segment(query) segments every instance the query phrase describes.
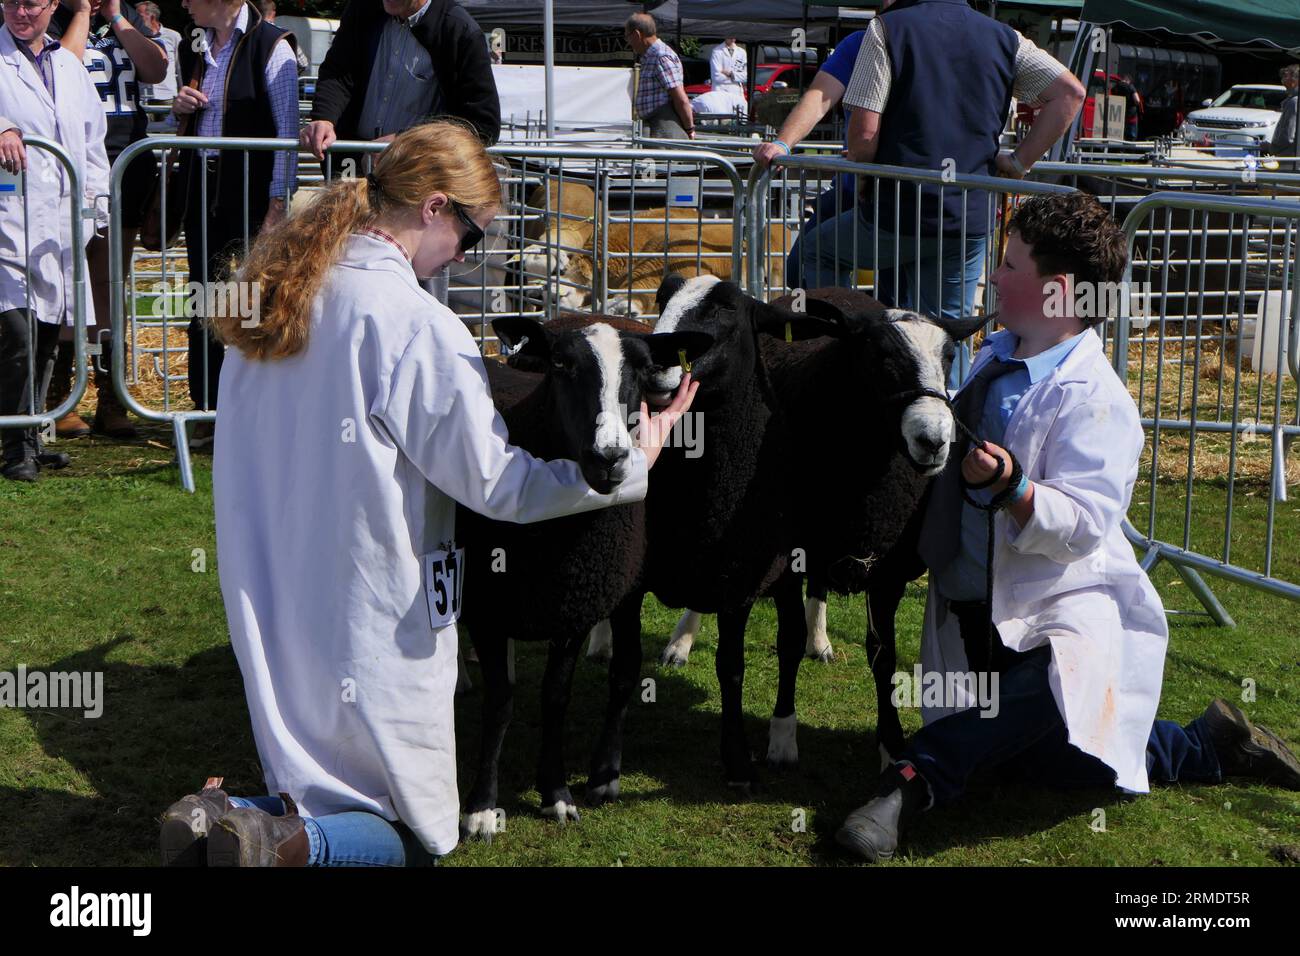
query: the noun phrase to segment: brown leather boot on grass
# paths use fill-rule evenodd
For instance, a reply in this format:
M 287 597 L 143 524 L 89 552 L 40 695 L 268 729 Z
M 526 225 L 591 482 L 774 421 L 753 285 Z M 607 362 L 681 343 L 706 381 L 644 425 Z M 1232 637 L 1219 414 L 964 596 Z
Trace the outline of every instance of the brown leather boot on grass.
M 73 343 L 65 342 L 58 347 L 51 378 L 47 391 L 45 407 L 50 410 L 56 408 L 66 400 L 71 391 L 73 380 Z M 55 421 L 55 435 L 58 440 L 67 440 L 85 437 L 91 433 L 91 428 L 74 409 Z
M 1209 706 L 1203 715 L 1223 775 L 1253 778 L 1272 785 L 1292 790 L 1300 790 L 1300 762 L 1284 741 L 1267 728 L 1252 723 L 1239 708 L 1223 699 L 1216 699 Z
M 97 393 L 97 406 L 91 429 L 95 434 L 122 440 L 130 440 L 138 437 L 138 432 L 127 416 L 126 410 L 116 395 L 109 373 L 96 366 L 94 370 L 94 380 Z M 99 359 L 104 369 L 111 368 L 111 348 L 106 344 Z

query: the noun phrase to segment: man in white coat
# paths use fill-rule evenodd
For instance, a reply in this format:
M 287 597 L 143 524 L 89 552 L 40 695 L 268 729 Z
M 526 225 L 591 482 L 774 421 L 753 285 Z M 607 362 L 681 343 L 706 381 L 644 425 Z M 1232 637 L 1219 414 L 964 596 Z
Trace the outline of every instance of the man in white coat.
M 724 90 L 739 98 L 744 99 L 744 88 L 747 77 L 747 56 L 745 50 L 737 45 L 735 37 L 731 37 L 714 47 L 710 57 L 710 77 L 713 91 Z
M 1283 742 L 1220 699 L 1186 727 L 1156 718 L 1168 631 L 1162 603 L 1122 532 L 1145 440 L 1135 404 L 1109 363 L 1093 327 L 1104 315 L 1080 315 L 1073 306 L 1084 285 L 1119 281 L 1128 255 L 1124 233 L 1093 196 L 1072 194 L 1030 198 L 1017 209 L 1002 265 L 994 275 L 1003 330 L 988 337 L 955 404 L 955 415 L 984 442 L 954 455 L 932 488 L 918 548 L 931 573 L 922 640 L 922 682 L 945 691 L 923 709 L 925 725 L 882 774 L 877 797 L 851 814 L 835 836 L 849 850 L 871 861 L 891 857 L 911 814 L 959 798 L 973 773 L 992 766 L 1056 786 L 1115 786 L 1132 793 L 1146 793 L 1150 780 L 1218 783 L 1224 775 L 1246 775 L 1300 790 L 1300 765 Z M 988 512 L 963 501 L 961 484 L 994 512 L 992 582 L 988 578 Z
M 73 324 L 74 306 L 80 293 L 88 327 L 95 322 L 85 283 L 79 290 L 73 281 L 74 263 L 79 259 L 85 276 L 85 249 L 72 246 L 72 218 L 108 191 L 108 166 L 104 143 L 106 124 L 97 89 L 79 59 L 46 35 L 56 1 L 24 0 L 3 5 L 4 25 L 0 30 L 0 165 L 11 177 L 22 172 L 21 182 L 0 190 L 0 415 L 30 414 L 41 408 L 61 324 Z M 67 465 L 67 455 L 44 453 L 35 429 L 4 430 L 2 476 L 14 480 L 37 481 L 40 468 Z M 23 141 L 29 135 L 58 141 L 82 176 L 82 196 L 73 198 L 71 178 L 60 163 L 45 150 L 27 150 Z M 94 221 L 86 220 L 83 241 L 91 238 Z M 98 225 L 105 225 L 107 213 L 101 202 Z

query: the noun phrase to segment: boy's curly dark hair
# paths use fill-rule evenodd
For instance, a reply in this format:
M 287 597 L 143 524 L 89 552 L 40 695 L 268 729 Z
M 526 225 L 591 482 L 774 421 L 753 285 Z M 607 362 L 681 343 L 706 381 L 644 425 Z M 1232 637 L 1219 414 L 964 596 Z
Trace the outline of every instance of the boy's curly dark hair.
M 1122 279 L 1128 258 L 1126 234 L 1097 199 L 1091 195 L 1077 192 L 1069 194 L 1038 195 L 1027 198 L 1018 206 L 1007 227 L 1028 245 L 1040 275 L 1072 274 L 1077 282 L 1117 282 Z

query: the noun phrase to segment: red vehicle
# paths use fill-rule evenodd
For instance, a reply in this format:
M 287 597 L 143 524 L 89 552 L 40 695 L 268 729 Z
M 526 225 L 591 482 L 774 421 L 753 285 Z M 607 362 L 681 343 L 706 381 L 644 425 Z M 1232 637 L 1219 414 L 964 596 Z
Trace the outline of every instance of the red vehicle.
M 799 89 L 799 64 L 760 64 L 755 74 L 755 93 L 759 95 L 771 92 L 775 89 L 791 88 Z M 712 90 L 711 82 L 707 81 L 689 84 L 684 87 L 687 96 L 692 97 Z M 813 65 L 802 66 L 804 72 L 804 89 L 808 87 L 817 71 L 817 67 Z
M 1092 79 L 1088 85 L 1084 102 L 1081 109 L 1082 117 L 1081 137 L 1085 138 L 1103 135 L 1103 128 L 1099 116 L 1094 123 L 1094 95 L 1101 92 L 1105 75 L 1101 69 L 1094 70 Z M 1144 106 L 1141 96 L 1131 83 L 1126 83 L 1121 76 L 1113 73 L 1109 75 L 1110 88 L 1109 93 L 1113 95 L 1122 95 L 1136 103 L 1138 121 L 1144 112 Z M 1031 126 L 1039 110 L 1020 102 L 1017 108 L 1017 119 L 1019 125 Z M 1112 138 L 1124 137 L 1124 129 L 1110 131 Z M 1124 138 L 1137 138 L 1136 135 Z

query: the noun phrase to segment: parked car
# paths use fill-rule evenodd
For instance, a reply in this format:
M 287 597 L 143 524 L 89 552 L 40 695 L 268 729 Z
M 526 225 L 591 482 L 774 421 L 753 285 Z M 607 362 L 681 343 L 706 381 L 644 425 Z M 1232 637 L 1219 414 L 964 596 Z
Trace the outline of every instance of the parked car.
M 755 75 L 755 93 L 759 95 L 786 88 L 798 89 L 800 65 L 796 63 L 786 64 L 771 64 L 766 63 L 758 65 Z M 684 88 L 687 96 L 692 97 L 712 90 L 711 83 L 706 80 L 702 82 L 688 83 Z M 817 71 L 816 65 L 807 65 L 802 67 L 804 74 L 803 85 L 805 89 L 809 86 Z
M 1213 148 L 1218 153 L 1226 155 L 1258 152 L 1261 144 L 1270 142 L 1281 115 L 1281 107 L 1288 93 L 1283 86 L 1266 84 L 1242 84 L 1235 85 L 1215 99 L 1204 101 L 1202 108 L 1192 111 L 1178 131 L 1190 145 Z

